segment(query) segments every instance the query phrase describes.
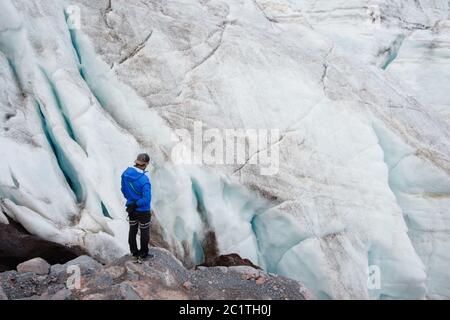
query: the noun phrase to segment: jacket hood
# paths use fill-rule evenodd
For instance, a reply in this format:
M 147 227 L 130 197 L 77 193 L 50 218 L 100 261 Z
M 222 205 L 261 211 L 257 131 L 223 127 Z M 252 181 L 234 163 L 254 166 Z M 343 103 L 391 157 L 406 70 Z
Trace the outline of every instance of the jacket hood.
M 134 168 L 130 167 L 128 167 L 123 174 L 124 178 L 125 178 L 130 181 L 134 181 L 138 179 L 144 175 L 146 173 L 144 172 L 140 172 Z

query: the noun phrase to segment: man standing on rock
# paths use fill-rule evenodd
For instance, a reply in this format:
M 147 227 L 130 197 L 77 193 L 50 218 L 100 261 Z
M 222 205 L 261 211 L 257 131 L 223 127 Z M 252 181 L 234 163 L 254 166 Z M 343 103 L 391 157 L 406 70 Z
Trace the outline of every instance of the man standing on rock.
M 128 213 L 130 229 L 129 230 L 129 244 L 131 253 L 137 262 L 141 262 L 153 257 L 149 252 L 148 244 L 149 244 L 150 223 L 151 219 L 151 184 L 145 170 L 149 163 L 150 159 L 148 154 L 143 153 L 138 155 L 134 167 L 126 168 L 121 177 L 121 190 L 126 200 L 126 210 Z M 139 228 L 140 232 L 140 251 L 138 248 L 136 239 Z

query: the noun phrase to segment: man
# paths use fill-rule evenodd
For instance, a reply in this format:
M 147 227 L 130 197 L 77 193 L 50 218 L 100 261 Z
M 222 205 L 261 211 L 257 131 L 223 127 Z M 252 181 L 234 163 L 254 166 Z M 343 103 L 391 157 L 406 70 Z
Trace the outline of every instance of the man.
M 137 263 L 154 257 L 148 253 L 149 238 L 151 215 L 151 183 L 145 172 L 150 160 L 149 155 L 144 153 L 138 155 L 134 167 L 126 168 L 121 177 L 121 190 L 126 200 L 126 210 L 128 213 L 130 229 L 129 230 L 129 244 L 131 253 Z M 136 239 L 139 228 L 140 230 L 140 250 L 138 249 Z

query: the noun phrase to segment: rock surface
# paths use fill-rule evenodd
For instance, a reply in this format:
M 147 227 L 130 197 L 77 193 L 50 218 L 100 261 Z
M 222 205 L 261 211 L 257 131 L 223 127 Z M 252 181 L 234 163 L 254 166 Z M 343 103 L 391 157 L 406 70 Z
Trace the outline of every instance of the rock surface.
M 46 275 L 49 273 L 50 269 L 50 264 L 41 258 L 39 257 L 27 261 L 22 263 L 17 266 L 17 269 L 18 273 L 24 273 L 31 272 L 40 275 Z
M 279 276 L 273 276 L 256 269 L 250 267 L 240 270 L 222 267 L 205 268 L 201 270 L 187 270 L 168 250 L 152 247 L 151 252 L 155 257 L 141 264 L 134 263 L 130 256 L 123 257 L 112 263 L 103 266 L 86 256 L 80 257 L 63 265 L 52 266 L 50 274 L 44 276 L 31 272 L 23 274 L 11 270 L 0 274 L 0 299 L 7 296 L 11 299 L 54 300 L 76 299 L 85 300 L 123 299 L 128 300 L 163 299 L 294 299 L 314 299 L 305 287 L 296 281 Z M 73 275 L 70 266 L 78 266 L 81 272 L 79 286 L 68 278 Z
M 64 263 L 86 253 L 81 247 L 68 247 L 57 243 L 51 242 L 30 234 L 19 225 L 12 221 L 8 224 L 4 224 L 0 223 L 0 272 L 15 269 L 18 264 L 39 256 L 51 264 Z

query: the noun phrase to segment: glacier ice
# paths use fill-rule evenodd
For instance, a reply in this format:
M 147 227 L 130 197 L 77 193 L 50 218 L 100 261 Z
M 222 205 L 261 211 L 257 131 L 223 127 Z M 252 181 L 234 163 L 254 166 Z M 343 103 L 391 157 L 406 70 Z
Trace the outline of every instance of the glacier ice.
M 235 252 L 270 271 L 300 280 L 320 298 L 446 298 L 450 297 L 449 255 L 450 133 L 447 115 L 448 53 L 448 1 L 377 1 L 375 6 L 365 0 L 333 1 L 254 0 L 208 1 L 179 0 L 168 2 L 61 0 L 41 1 L 5 0 L 0 5 L 0 113 L 1 168 L 0 191 L 2 211 L 35 235 L 69 245 L 78 244 L 105 261 L 126 253 L 127 224 L 118 182 L 121 172 L 142 149 L 152 156 L 153 206 L 167 246 L 188 265 L 198 264 L 210 254 Z M 263 176 L 255 165 L 176 165 L 169 157 L 177 141 L 175 129 L 194 130 L 195 122 L 201 120 L 206 128 L 277 129 L 282 133 L 277 145 L 281 162 L 277 175 Z M 81 8 L 81 29 L 74 29 L 68 24 L 70 4 Z M 379 267 L 381 288 L 368 288 L 368 268 Z

